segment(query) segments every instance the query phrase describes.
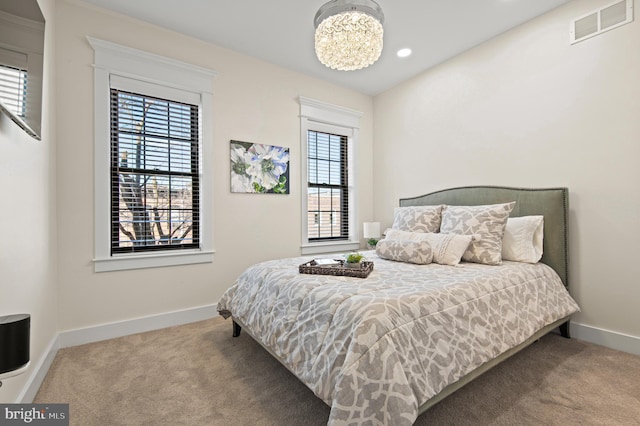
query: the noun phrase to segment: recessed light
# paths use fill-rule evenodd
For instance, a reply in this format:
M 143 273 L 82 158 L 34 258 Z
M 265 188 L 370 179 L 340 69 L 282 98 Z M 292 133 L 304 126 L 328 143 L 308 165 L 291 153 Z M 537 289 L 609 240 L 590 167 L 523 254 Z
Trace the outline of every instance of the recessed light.
M 408 48 L 404 48 L 397 51 L 397 56 L 401 58 L 404 58 L 410 56 L 412 52 L 412 50 Z

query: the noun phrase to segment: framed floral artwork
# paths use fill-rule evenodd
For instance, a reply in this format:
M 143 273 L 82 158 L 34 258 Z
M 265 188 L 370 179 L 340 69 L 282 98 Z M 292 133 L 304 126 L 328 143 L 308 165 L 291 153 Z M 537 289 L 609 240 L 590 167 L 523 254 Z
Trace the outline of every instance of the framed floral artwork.
M 289 148 L 283 147 L 231 140 L 230 145 L 231 179 L 231 193 L 266 193 L 289 194 Z

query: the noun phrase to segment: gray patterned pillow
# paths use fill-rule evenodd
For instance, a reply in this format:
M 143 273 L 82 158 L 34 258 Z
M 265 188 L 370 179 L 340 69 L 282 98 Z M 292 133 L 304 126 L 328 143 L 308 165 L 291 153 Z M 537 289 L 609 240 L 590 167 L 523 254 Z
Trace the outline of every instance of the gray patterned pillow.
M 394 229 L 412 232 L 439 232 L 441 220 L 442 205 L 436 206 L 422 206 L 396 207 L 394 210 L 394 221 L 392 227 Z
M 474 237 L 463 256 L 463 260 L 471 262 L 493 265 L 501 264 L 502 241 L 507 220 L 516 202 L 502 204 L 475 206 L 445 206 L 442 212 L 441 232 L 468 235 L 473 235 Z
M 433 258 L 432 262 L 437 264 L 454 266 L 458 264 L 472 239 L 472 235 L 463 235 L 434 233 L 411 232 L 389 229 L 384 233 L 389 240 L 398 239 L 416 241 L 427 241 L 431 247 L 433 254 Z
M 431 263 L 433 257 L 433 253 L 431 247 L 428 242 L 424 241 L 398 240 L 390 239 L 383 239 L 378 242 L 376 246 L 376 253 L 380 258 L 397 261 L 422 265 Z

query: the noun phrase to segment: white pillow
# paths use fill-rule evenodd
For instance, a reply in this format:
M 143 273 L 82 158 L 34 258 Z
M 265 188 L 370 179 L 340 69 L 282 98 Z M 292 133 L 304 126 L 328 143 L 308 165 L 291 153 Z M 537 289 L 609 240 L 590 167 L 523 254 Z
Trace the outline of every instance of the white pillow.
M 510 217 L 507 222 L 502 244 L 502 259 L 506 260 L 530 263 L 536 263 L 541 259 L 543 252 L 543 216 L 525 216 L 523 217 Z
M 458 264 L 470 243 L 472 239 L 472 235 L 463 235 L 434 233 L 412 232 L 392 229 L 388 229 L 385 234 L 385 239 L 400 240 L 425 241 L 430 244 L 433 254 L 433 262 L 443 265 L 449 265 L 454 266 Z

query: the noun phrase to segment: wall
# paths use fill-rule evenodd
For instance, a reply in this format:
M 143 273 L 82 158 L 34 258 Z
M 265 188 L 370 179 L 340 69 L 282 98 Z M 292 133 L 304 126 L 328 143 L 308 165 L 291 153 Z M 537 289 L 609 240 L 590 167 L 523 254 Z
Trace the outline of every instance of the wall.
M 640 288 L 637 284 L 640 271 L 636 248 L 640 237 L 640 192 L 636 186 L 640 180 L 640 83 L 640 22 L 634 22 L 574 45 L 568 43 L 569 21 L 610 3 L 606 0 L 582 0 L 571 2 L 467 52 L 374 98 L 374 153 L 375 217 L 386 225 L 391 225 L 393 208 L 401 197 L 409 197 L 448 187 L 483 184 L 531 187 L 567 186 L 570 190 L 570 254 L 571 292 L 583 310 L 573 320 L 596 335 L 603 335 L 608 330 L 634 338 L 635 350 L 640 351 L 640 323 L 637 312 Z
M 60 332 L 214 304 L 240 273 L 250 264 L 263 260 L 300 254 L 300 128 L 298 96 L 302 95 L 363 112 L 358 154 L 357 183 L 361 189 L 358 203 L 359 223 L 372 217 L 372 98 L 247 57 L 219 47 L 76 1 L 57 2 L 57 90 L 61 94 L 58 105 L 58 210 L 60 309 Z M 93 273 L 93 109 L 93 52 L 86 39 L 87 35 L 215 70 L 219 74 L 212 80 L 214 109 L 214 156 L 204 160 L 213 162 L 214 173 L 214 208 L 214 262 L 209 264 L 103 273 Z M 291 147 L 291 195 L 230 194 L 229 143 L 231 139 Z
M 25 373 L 4 380 L 0 393 L 0 402 L 7 403 L 22 402 L 24 395 L 25 385 L 32 377 L 37 367 L 46 355 L 57 332 L 56 231 L 55 170 L 55 104 L 53 39 L 55 30 L 54 0 L 38 0 L 46 21 L 44 63 L 42 140 L 38 141 L 27 135 L 4 114 L 0 114 L 0 186 L 2 190 L 2 202 L 0 210 L 0 223 L 2 227 L 2 237 L 0 241 L 0 316 L 29 312 L 31 316 L 31 365 Z

